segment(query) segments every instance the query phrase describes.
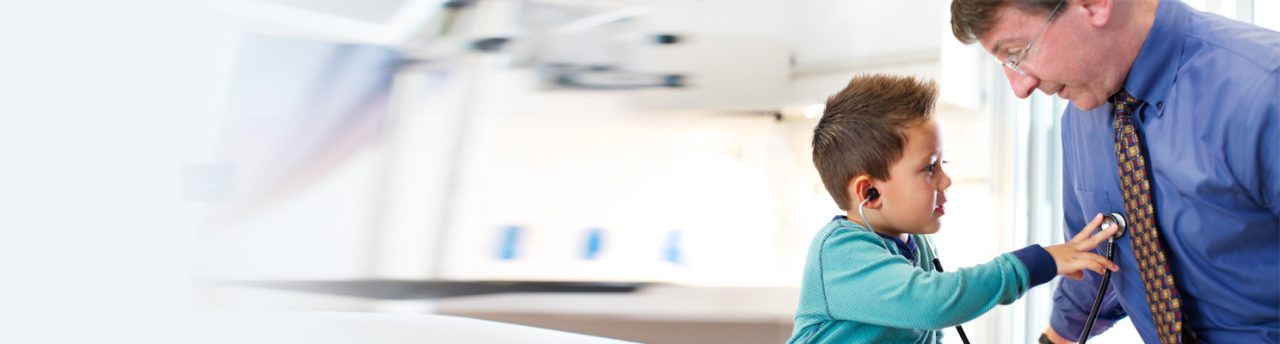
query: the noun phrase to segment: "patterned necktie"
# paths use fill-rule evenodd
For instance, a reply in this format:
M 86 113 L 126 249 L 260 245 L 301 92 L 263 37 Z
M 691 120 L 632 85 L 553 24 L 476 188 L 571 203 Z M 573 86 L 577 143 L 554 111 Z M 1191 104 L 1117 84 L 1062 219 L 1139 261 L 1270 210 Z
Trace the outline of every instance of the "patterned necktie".
M 1180 296 L 1167 263 L 1166 254 L 1162 247 L 1159 230 L 1155 221 L 1148 172 L 1141 143 L 1134 127 L 1134 113 L 1142 101 L 1122 90 L 1111 98 L 1114 109 L 1115 149 L 1119 165 L 1126 215 L 1129 220 L 1129 231 L 1135 256 L 1145 289 L 1146 297 L 1161 344 L 1172 344 L 1196 341 L 1189 327 L 1184 328 Z M 1185 329 L 1189 335 L 1185 337 L 1179 336 Z

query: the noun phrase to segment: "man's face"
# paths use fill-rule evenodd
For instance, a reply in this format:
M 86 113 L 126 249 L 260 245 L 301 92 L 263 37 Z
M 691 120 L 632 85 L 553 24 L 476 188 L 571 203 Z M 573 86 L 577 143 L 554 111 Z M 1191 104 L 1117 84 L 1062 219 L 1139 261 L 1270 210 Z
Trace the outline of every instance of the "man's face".
M 1019 67 L 1026 74 L 1021 74 L 1008 67 L 1002 67 L 1015 95 L 1026 99 L 1036 88 L 1047 95 L 1057 95 L 1063 99 L 1070 100 L 1076 107 L 1086 110 L 1094 108 L 1106 102 L 1109 96 L 1119 90 L 1124 74 L 1114 72 L 1114 62 L 1108 61 L 1091 34 L 1095 33 L 1087 13 L 1081 8 L 1065 2 L 1052 21 L 1046 25 L 1047 13 L 1037 14 L 1028 14 L 1012 6 L 1005 6 L 997 10 L 995 24 L 989 32 L 979 39 L 983 47 L 999 60 L 1006 61 L 1010 56 L 1021 55 Z M 1029 43 L 1033 43 L 1032 47 L 1023 53 Z

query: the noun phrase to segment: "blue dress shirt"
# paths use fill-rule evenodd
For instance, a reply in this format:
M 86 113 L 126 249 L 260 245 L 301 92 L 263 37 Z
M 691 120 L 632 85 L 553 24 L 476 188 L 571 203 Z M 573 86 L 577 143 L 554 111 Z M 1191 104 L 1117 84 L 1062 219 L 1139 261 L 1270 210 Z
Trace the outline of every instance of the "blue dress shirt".
M 1124 89 L 1144 101 L 1136 113 L 1152 179 L 1152 193 L 1160 234 L 1183 301 L 1184 319 L 1202 340 L 1212 343 L 1280 343 L 1280 71 L 1280 33 L 1193 10 L 1183 3 L 1161 1 L 1151 30 L 1125 82 Z M 1086 112 L 1069 105 L 1062 120 L 1064 213 L 1067 239 L 1073 236 L 1097 213 L 1124 212 L 1115 151 L 1112 108 L 1109 104 Z M 1128 234 L 1118 241 L 1115 261 L 1121 272 L 1115 273 L 1093 333 L 1100 332 L 1128 315 L 1146 343 L 1158 342 Z M 1088 271 L 1083 281 L 1063 280 L 1055 294 L 1051 325 L 1063 338 L 1078 339 L 1100 282 L 1100 275 Z

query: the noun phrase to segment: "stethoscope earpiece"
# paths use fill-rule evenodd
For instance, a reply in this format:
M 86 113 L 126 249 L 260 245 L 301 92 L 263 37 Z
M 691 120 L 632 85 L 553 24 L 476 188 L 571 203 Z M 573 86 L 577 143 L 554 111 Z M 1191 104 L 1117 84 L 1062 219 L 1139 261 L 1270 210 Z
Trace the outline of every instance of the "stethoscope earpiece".
M 866 200 L 871 201 L 878 199 L 880 195 L 879 191 L 875 188 L 869 188 Z

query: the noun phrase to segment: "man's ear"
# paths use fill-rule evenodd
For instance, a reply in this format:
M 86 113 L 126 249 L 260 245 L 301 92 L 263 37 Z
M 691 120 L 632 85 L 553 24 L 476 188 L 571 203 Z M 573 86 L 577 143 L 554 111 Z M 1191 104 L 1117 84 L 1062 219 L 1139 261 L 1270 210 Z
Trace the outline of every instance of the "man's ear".
M 848 192 L 852 202 L 851 207 L 858 207 L 864 199 L 868 198 L 874 189 L 874 180 L 870 177 L 866 175 L 861 175 L 854 178 L 849 184 L 849 188 Z M 878 209 L 881 203 L 878 197 L 868 202 L 866 208 Z
M 1098 28 L 1105 27 L 1109 22 L 1115 2 L 1111 0 L 1080 0 L 1077 4 L 1083 8 L 1091 25 Z M 1070 2 L 1065 5 L 1071 5 Z

